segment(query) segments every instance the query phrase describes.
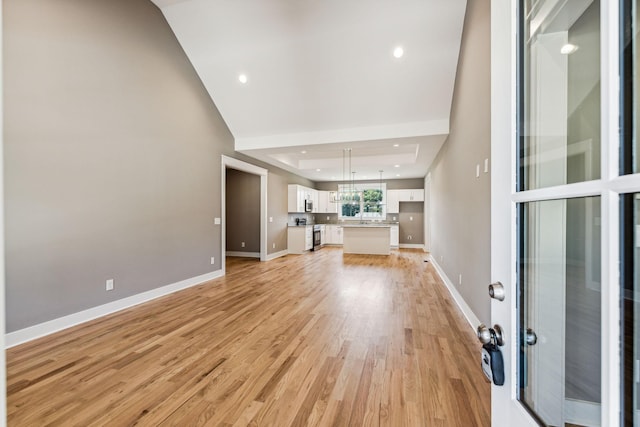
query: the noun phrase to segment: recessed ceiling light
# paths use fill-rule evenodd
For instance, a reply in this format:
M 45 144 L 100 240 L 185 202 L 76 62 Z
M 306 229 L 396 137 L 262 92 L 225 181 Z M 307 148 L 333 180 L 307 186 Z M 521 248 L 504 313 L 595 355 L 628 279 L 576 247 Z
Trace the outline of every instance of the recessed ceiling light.
M 394 165 L 394 167 L 399 168 L 400 166 L 401 165 L 398 164 Z
M 563 45 L 560 50 L 561 54 L 568 55 L 573 53 L 577 51 L 579 46 L 568 43 L 564 45 Z
M 240 74 L 238 77 L 239 82 L 243 84 L 246 84 L 248 80 L 248 78 L 246 74 Z
M 396 177 L 400 177 L 400 174 L 396 174 Z
M 399 144 L 394 144 L 393 147 L 399 147 Z
M 400 58 L 403 56 L 404 52 L 403 48 L 401 46 L 397 46 L 394 50 L 393 52 L 393 56 L 396 58 Z
M 302 150 L 301 152 L 302 154 L 306 154 L 308 152 L 306 150 Z
M 316 172 L 320 172 L 322 170 L 318 168 L 317 170 L 316 168 Z

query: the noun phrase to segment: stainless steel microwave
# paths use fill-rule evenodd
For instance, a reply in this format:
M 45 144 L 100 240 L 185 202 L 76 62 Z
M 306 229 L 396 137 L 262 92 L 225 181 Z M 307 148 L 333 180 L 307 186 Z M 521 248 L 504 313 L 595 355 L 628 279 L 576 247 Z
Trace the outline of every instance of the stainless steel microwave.
M 313 205 L 312 200 L 305 200 L 305 212 L 312 212 L 313 208 Z

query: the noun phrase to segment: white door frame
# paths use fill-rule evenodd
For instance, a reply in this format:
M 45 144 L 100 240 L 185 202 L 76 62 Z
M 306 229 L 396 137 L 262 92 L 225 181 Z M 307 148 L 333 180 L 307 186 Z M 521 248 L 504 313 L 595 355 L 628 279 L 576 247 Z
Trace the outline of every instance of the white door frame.
M 224 275 L 226 271 L 225 265 L 226 261 L 226 169 L 229 168 L 238 170 L 260 176 L 260 261 L 267 261 L 267 226 L 268 222 L 267 213 L 267 198 L 268 170 L 234 158 L 223 155 L 221 157 L 221 219 L 221 270 Z
M 3 152 L 4 148 L 3 141 L 3 120 L 4 114 L 2 114 L 3 110 L 2 97 L 0 97 L 0 307 L 2 307 L 0 314 L 0 425 L 6 424 L 6 372 L 5 335 L 6 331 L 5 320 L 5 315 L 6 311 L 5 304 L 5 278 L 4 249 L 5 245 L 4 234 L 4 209 L 3 178 L 4 174 L 3 169 Z M 0 93 L 3 93 L 3 82 L 2 45 L 2 26 L 3 18 L 2 13 L 3 7 L 2 0 L 0 0 Z
M 515 224 L 517 203 L 570 197 L 601 196 L 602 252 L 601 268 L 602 294 L 601 308 L 602 388 L 601 426 L 618 425 L 620 418 L 620 356 L 618 352 L 620 341 L 620 318 L 619 245 L 620 237 L 619 204 L 620 193 L 640 192 L 640 174 L 618 177 L 618 150 L 620 142 L 618 132 L 619 104 L 618 1 L 601 0 L 601 98 L 602 102 L 601 121 L 601 179 L 597 180 L 522 192 L 515 192 L 516 166 L 516 120 L 517 114 L 516 95 L 517 85 L 516 66 L 517 2 L 510 0 L 491 0 L 491 23 L 492 145 L 491 149 L 492 169 L 491 192 L 492 196 L 491 237 L 491 280 L 505 283 L 506 297 L 505 302 L 491 301 L 492 323 L 500 323 L 505 330 L 506 344 L 504 348 L 506 381 L 503 387 L 492 385 L 492 422 L 494 426 L 517 426 L 537 425 L 517 399 L 516 355 L 517 349 L 516 276 L 516 239 L 518 231 Z

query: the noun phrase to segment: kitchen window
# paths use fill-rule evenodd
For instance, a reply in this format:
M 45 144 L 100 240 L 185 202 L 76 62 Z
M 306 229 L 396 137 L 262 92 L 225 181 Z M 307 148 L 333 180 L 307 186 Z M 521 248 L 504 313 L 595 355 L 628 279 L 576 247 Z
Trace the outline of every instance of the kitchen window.
M 386 207 L 385 203 L 386 191 L 386 184 L 376 183 L 362 184 L 357 185 L 349 184 L 343 184 L 338 186 L 338 194 L 344 196 L 340 199 L 338 211 L 340 219 L 344 219 L 379 220 L 386 219 Z

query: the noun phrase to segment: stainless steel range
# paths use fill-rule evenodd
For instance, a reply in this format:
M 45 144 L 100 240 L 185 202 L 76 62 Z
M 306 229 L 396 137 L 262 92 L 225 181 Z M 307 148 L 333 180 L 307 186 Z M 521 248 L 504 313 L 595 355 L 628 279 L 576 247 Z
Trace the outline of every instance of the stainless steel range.
M 321 238 L 321 225 L 317 224 L 313 225 L 313 245 L 312 250 L 315 251 L 321 248 L 322 243 Z

